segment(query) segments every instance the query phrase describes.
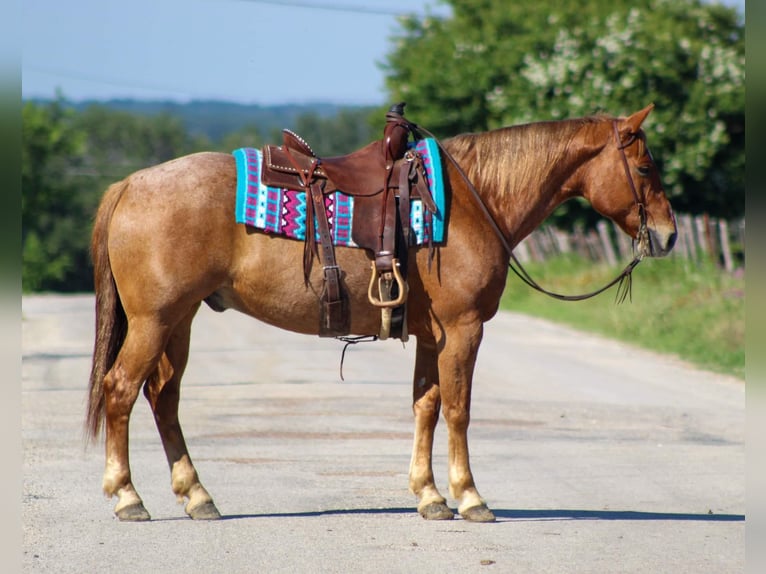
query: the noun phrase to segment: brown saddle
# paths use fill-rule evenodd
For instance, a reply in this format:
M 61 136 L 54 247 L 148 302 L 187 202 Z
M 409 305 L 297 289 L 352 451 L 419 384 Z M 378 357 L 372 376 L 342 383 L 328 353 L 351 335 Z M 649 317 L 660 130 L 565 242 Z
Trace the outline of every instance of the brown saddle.
M 319 159 L 320 163 L 313 170 L 313 176 L 329 181 L 323 189 L 326 194 L 340 189 L 345 193 L 356 197 L 373 195 L 383 190 L 384 175 L 386 168 L 382 140 L 377 140 L 349 155 Z M 289 189 L 302 188 L 305 179 L 312 170 L 312 165 L 317 157 L 305 141 L 292 131 L 285 129 L 283 133 L 283 146 L 266 145 L 263 150 L 263 162 L 267 177 L 270 182 L 281 185 Z
M 322 313 L 320 336 L 336 336 L 348 334 L 350 317 L 341 280 L 342 276 L 336 262 L 323 196 L 337 190 L 354 197 L 354 217 L 352 225 L 352 238 L 357 245 L 372 252 L 374 257 L 368 295 L 371 304 L 384 309 L 384 324 L 392 308 L 401 308 L 406 301 L 407 291 L 406 277 L 408 248 L 410 244 L 409 213 L 411 197 L 421 197 L 426 209 L 434 213 L 436 208 L 428 187 L 421 158 L 407 147 L 410 133 L 415 133 L 415 126 L 403 118 L 404 103 L 393 106 L 387 114 L 383 137 L 348 155 L 320 159 L 305 140 L 290 130 L 283 130 L 282 146 L 265 145 L 260 179 L 266 185 L 290 189 L 305 190 L 308 198 L 306 244 L 304 251 L 304 277 L 307 282 L 315 252 L 320 251 L 324 274 L 324 289 L 321 297 Z M 315 241 L 315 225 L 319 232 L 319 251 Z M 380 337 L 385 339 L 388 335 L 383 326 Z M 394 334 L 406 341 L 406 332 Z

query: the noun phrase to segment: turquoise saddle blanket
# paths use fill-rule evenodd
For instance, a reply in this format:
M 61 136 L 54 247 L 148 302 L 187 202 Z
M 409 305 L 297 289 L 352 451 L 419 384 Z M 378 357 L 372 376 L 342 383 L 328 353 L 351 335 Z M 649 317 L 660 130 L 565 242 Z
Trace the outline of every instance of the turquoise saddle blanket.
M 231 152 L 236 159 L 237 183 L 235 218 L 237 222 L 271 233 L 305 241 L 306 231 L 306 194 L 302 191 L 274 188 L 261 183 L 262 154 L 258 148 L 240 148 Z M 417 244 L 426 243 L 431 237 L 434 243 L 443 242 L 445 222 L 445 192 L 438 146 L 433 139 L 428 138 L 409 144 L 422 156 L 430 190 L 437 207 L 437 212 L 426 217 L 421 200 L 417 198 L 411 200 L 411 232 L 414 236 Z M 354 207 L 354 198 L 339 191 L 325 195 L 325 204 L 334 244 L 342 246 L 356 246 L 351 236 Z

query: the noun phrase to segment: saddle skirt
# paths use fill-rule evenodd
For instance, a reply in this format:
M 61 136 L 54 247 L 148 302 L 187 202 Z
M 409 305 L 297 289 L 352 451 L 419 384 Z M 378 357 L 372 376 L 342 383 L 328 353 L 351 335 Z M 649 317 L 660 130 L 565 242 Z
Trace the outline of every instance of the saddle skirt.
M 261 150 L 253 148 L 240 148 L 232 152 L 236 162 L 237 176 L 237 186 L 235 216 L 237 222 L 271 233 L 302 241 L 306 239 L 307 196 L 303 191 L 267 186 L 261 182 L 261 171 L 264 160 Z M 446 221 L 446 206 L 444 183 L 438 146 L 433 139 L 427 138 L 408 145 L 422 157 L 428 185 L 437 210 L 427 217 L 421 198 L 411 198 L 410 218 L 411 234 L 416 245 L 425 244 L 431 239 L 437 244 L 443 241 Z M 354 197 L 340 190 L 323 195 L 334 246 L 358 247 L 352 238 L 352 231 L 354 212 Z

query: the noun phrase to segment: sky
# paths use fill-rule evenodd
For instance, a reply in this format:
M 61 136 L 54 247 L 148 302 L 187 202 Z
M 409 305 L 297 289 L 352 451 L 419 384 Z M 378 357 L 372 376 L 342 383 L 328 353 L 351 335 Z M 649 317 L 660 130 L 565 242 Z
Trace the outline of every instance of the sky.
M 396 13 L 425 13 L 427 4 L 434 14 L 447 15 L 450 9 L 431 0 L 161 0 L 132 0 L 125 2 L 98 0 L 24 0 L 23 7 L 22 97 L 53 97 L 58 87 L 69 100 L 127 97 L 187 101 L 191 99 L 213 99 L 266 105 L 323 101 L 341 104 L 381 104 L 385 95 L 382 70 L 375 64 L 383 62 L 390 45 L 390 36 L 397 28 Z
M 125 2 L 106 0 L 24 0 L 22 7 L 22 98 L 53 97 L 58 89 L 69 100 L 128 98 L 184 101 L 206 99 L 265 105 L 322 102 L 350 105 L 377 105 L 385 103 L 384 73 L 380 66 L 391 48 L 391 37 L 397 30 L 397 13 L 449 15 L 449 8 L 435 0 L 132 0 Z M 724 0 L 744 12 L 744 0 Z

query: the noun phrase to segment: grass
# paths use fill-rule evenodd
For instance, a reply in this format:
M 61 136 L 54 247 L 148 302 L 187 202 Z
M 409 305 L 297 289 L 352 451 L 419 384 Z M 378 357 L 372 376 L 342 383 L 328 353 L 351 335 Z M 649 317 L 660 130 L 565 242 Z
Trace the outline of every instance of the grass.
M 733 276 L 718 269 L 711 263 L 697 264 L 674 258 L 644 260 L 633 272 L 632 303 L 614 304 L 616 286 L 593 299 L 577 302 L 557 301 L 526 286 L 511 271 L 501 303 L 501 308 L 548 319 L 656 351 L 675 355 L 700 367 L 745 379 L 745 276 Z M 545 289 L 566 294 L 580 294 L 600 287 L 619 273 L 620 269 L 596 264 L 568 254 L 544 262 L 524 265 L 532 277 Z

